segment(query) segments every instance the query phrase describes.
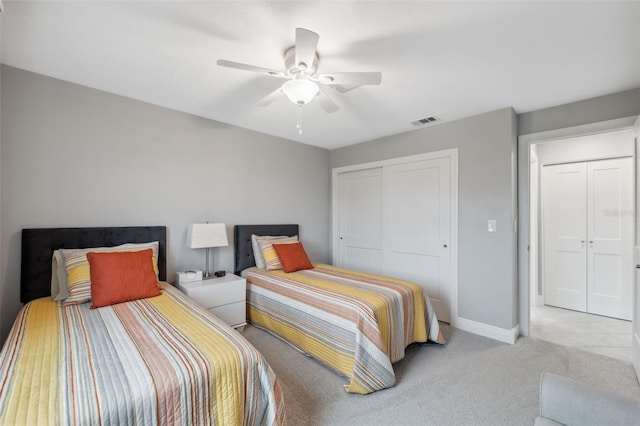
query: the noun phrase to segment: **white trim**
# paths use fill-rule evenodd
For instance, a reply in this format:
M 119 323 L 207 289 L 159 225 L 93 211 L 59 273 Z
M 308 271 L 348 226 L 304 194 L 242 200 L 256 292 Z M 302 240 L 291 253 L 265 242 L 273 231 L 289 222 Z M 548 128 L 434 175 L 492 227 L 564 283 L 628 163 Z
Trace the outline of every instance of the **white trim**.
M 637 333 L 634 331 L 632 341 L 632 364 L 634 368 L 637 379 L 640 379 L 640 365 L 636 362 L 640 357 L 640 339 Z
M 337 174 L 347 172 L 393 165 L 429 160 L 448 157 L 451 158 L 455 157 L 457 161 L 458 148 L 450 149 L 419 154 L 371 162 L 339 167 L 332 169 L 333 177 L 337 177 Z
M 638 269 L 634 270 L 632 301 L 632 364 L 634 367 L 636 378 L 640 380 L 640 336 L 637 334 L 640 329 L 640 315 L 638 303 L 639 297 L 637 293 L 639 284 Z M 636 213 L 640 210 L 640 201 L 637 197 L 638 191 L 638 168 L 637 159 L 639 154 L 638 149 L 638 143 L 640 136 L 640 116 L 638 116 L 633 126 L 635 138 L 635 155 L 636 161 L 634 169 L 634 182 L 636 185 L 634 193 Z M 639 251 L 637 247 L 640 243 L 637 227 L 634 233 L 635 240 L 634 249 L 634 262 L 636 269 L 639 262 L 636 252 Z
M 458 311 L 458 254 L 459 250 L 458 237 L 458 148 L 439 152 L 448 152 L 451 162 L 451 245 L 452 249 L 450 255 L 451 266 L 450 311 L 450 326 L 457 327 Z
M 451 165 L 450 169 L 451 177 L 451 233 L 450 250 L 451 272 L 450 303 L 450 325 L 457 328 L 458 316 L 458 253 L 459 249 L 458 242 L 458 148 L 450 149 L 396 158 L 361 164 L 332 168 L 332 221 L 331 225 L 332 231 L 332 263 L 336 264 L 336 257 L 339 251 L 339 230 L 335 225 L 339 223 L 338 216 L 338 175 L 341 173 L 399 164 L 442 158 L 449 158 Z
M 583 125 L 529 134 L 519 136 L 518 141 L 525 143 L 539 143 L 547 141 L 555 141 L 561 139 L 570 138 L 614 131 L 619 130 L 623 130 L 632 128 L 638 116 L 637 115 L 628 117 Z
M 518 324 L 510 330 L 501 328 L 467 319 L 458 317 L 456 321 L 456 328 L 498 341 L 511 344 L 515 343 L 520 333 L 519 326 Z

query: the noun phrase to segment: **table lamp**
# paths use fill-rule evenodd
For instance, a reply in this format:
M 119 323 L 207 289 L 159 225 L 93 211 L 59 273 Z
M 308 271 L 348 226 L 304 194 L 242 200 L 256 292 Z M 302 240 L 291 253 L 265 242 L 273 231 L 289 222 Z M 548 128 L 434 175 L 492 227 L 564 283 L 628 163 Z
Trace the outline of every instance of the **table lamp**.
M 191 224 L 188 229 L 187 244 L 188 248 L 194 249 L 205 248 L 206 250 L 206 270 L 203 279 L 211 278 L 209 267 L 209 248 L 228 246 L 226 227 L 224 223 L 201 223 L 199 224 Z

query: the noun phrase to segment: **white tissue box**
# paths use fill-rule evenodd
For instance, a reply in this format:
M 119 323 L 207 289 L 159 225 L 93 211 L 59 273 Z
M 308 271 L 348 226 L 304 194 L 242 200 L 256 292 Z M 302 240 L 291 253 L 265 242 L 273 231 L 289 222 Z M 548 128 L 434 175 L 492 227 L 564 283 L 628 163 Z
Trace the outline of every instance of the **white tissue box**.
M 176 272 L 176 284 L 182 284 L 197 281 L 201 281 L 203 277 L 203 271 L 199 270 L 192 270 L 190 271 Z

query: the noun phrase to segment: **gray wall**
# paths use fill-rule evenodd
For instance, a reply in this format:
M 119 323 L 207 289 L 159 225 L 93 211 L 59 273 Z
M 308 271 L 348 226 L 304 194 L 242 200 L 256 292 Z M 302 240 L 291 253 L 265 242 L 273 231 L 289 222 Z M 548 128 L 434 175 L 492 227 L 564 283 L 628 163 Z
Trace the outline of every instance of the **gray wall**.
M 1 190 L 2 186 L 1 182 L 2 168 L 1 166 L 2 162 L 1 160 L 2 156 L 2 119 L 1 108 L 2 100 L 1 102 L 2 84 L 1 86 L 2 78 L 2 68 L 0 65 L 0 236 L 2 233 L 2 222 L 1 218 L 2 206 L 2 201 Z M 0 342 L 4 342 L 4 333 L 2 333 L 3 327 L 3 310 L 1 301 L 2 299 L 1 297 L 2 293 L 0 289 Z M 0 13 L 0 47 L 2 44 L 2 13 Z M 0 244 L 0 266 L 2 259 L 2 244 Z M 1 48 L 0 51 L 0 64 L 2 63 L 2 59 Z
M 522 135 L 582 125 L 624 117 L 638 115 L 640 111 L 640 88 L 634 89 L 575 102 L 525 113 L 519 114 L 518 119 L 518 134 Z
M 501 110 L 457 121 L 330 151 L 330 166 L 333 168 L 458 147 L 459 153 L 459 271 L 458 316 L 464 318 L 504 329 L 510 329 L 516 325 L 517 313 L 517 296 L 515 276 L 515 237 L 512 231 L 513 207 L 515 203 L 512 179 L 516 130 L 516 115 L 510 107 Z M 497 219 L 498 233 L 487 232 L 487 219 Z
M 172 282 L 175 271 L 205 267 L 204 251 L 185 248 L 187 224 L 207 221 L 226 222 L 231 243 L 233 224 L 262 223 L 300 223 L 302 240 L 313 261 L 329 262 L 329 202 L 330 175 L 328 151 L 155 106 L 17 69 L 3 66 L 1 77 L 2 96 L 1 215 L 1 242 L 0 287 L 2 334 L 4 340 L 19 308 L 20 229 L 27 227 L 162 225 L 168 226 L 168 273 Z M 213 249 L 212 269 L 233 270 L 232 247 Z

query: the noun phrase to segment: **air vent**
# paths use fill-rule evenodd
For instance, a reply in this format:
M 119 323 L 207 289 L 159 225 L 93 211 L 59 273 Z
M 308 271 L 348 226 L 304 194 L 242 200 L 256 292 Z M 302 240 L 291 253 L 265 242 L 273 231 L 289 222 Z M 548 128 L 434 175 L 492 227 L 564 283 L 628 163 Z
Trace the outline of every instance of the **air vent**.
M 410 123 L 414 125 L 414 126 L 421 127 L 434 124 L 441 121 L 438 117 L 434 116 L 431 116 L 416 120 Z

